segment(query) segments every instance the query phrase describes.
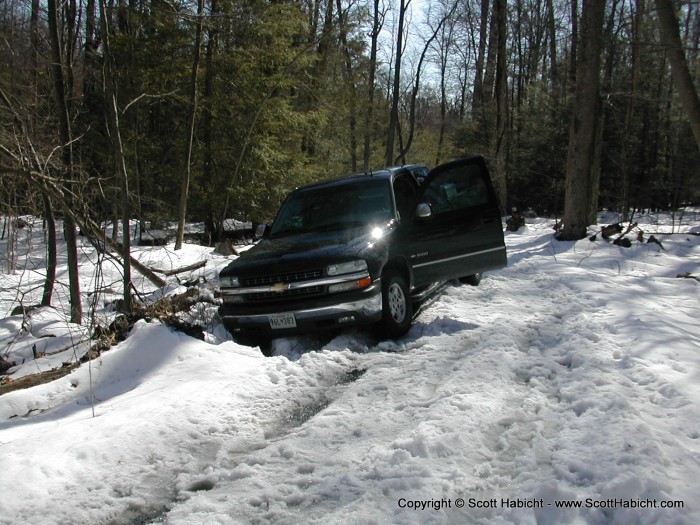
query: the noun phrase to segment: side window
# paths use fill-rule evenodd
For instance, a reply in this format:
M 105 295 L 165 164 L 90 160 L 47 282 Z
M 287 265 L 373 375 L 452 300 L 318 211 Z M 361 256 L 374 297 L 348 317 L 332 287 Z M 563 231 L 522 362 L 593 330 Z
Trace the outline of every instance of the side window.
M 435 215 L 482 205 L 488 203 L 488 192 L 479 165 L 456 167 L 441 173 L 431 181 L 424 191 L 424 201 L 430 204 Z
M 394 182 L 394 191 L 396 202 L 396 207 L 400 217 L 409 217 L 411 212 L 411 208 L 415 201 L 415 196 L 417 192 L 416 185 L 410 180 L 408 176 L 399 176 Z

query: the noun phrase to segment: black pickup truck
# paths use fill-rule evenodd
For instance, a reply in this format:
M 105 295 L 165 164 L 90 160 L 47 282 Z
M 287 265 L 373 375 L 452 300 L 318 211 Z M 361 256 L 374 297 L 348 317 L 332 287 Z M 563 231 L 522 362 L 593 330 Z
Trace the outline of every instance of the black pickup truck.
M 476 156 L 443 164 L 430 171 L 421 165 L 388 168 L 303 187 L 292 192 L 283 203 L 271 227 L 266 227 L 259 243 L 232 262 L 220 274 L 220 289 L 223 302 L 219 310 L 223 322 L 236 341 L 269 351 L 271 340 L 276 337 L 375 323 L 383 337 L 396 338 L 406 333 L 412 322 L 414 305 L 446 280 L 455 279 L 474 285 L 478 285 L 482 272 L 506 266 L 506 254 L 499 206 L 484 159 Z

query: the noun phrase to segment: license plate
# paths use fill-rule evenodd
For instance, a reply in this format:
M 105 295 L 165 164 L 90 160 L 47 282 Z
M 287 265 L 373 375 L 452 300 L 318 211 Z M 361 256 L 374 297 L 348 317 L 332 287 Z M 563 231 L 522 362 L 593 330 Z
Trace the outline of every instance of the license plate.
M 268 316 L 269 322 L 272 329 L 294 328 L 297 326 L 294 315 L 291 313 L 283 313 L 281 314 L 273 314 Z

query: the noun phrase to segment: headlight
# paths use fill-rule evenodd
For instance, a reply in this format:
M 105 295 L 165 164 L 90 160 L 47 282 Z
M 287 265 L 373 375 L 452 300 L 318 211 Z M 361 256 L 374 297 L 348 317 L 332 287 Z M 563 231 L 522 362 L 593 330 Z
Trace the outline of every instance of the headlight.
M 235 276 L 220 276 L 219 279 L 220 287 L 229 288 L 236 288 L 240 286 L 239 278 Z
M 355 260 L 353 261 L 331 265 L 327 267 L 327 275 L 332 276 L 358 272 L 363 271 L 367 271 L 367 263 L 363 260 Z

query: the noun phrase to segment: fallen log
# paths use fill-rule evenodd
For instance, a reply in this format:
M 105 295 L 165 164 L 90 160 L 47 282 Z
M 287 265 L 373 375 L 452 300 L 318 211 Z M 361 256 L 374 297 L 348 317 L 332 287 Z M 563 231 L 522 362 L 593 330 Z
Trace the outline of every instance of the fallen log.
M 189 271 L 195 270 L 206 266 L 207 260 L 203 260 L 192 264 L 178 268 L 174 269 L 168 270 L 159 269 L 154 267 L 149 267 L 153 272 L 160 273 L 166 276 L 166 277 Z

